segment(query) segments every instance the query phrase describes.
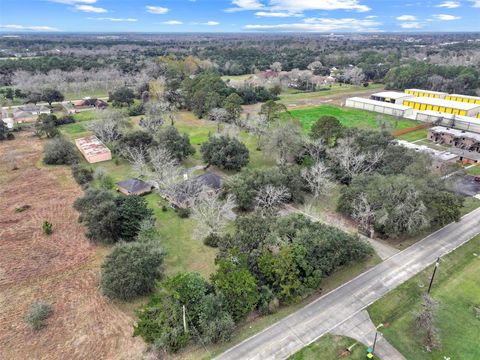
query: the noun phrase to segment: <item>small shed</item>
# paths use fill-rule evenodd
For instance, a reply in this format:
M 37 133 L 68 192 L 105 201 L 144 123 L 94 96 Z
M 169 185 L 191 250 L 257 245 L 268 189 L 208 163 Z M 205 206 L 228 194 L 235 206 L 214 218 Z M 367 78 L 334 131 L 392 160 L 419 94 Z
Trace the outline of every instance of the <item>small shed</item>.
M 75 142 L 77 147 L 82 154 L 89 163 L 95 163 L 103 161 L 107 161 L 112 159 L 111 150 L 101 142 L 96 136 L 92 135 L 87 137 L 76 139 Z
M 127 180 L 121 181 L 117 183 L 117 191 L 118 191 L 126 195 L 141 195 L 145 194 L 150 193 L 152 189 L 151 185 L 141 180 L 136 178 L 132 178 Z

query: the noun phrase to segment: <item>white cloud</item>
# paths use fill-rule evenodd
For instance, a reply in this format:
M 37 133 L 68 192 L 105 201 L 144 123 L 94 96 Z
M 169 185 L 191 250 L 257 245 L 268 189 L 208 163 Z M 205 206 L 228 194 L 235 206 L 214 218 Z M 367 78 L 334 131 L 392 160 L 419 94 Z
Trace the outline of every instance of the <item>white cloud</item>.
M 165 14 L 169 12 L 169 9 L 164 7 L 154 6 L 149 6 L 151 5 L 147 6 L 146 5 L 147 12 L 154 14 Z
M 232 3 L 235 7 L 229 8 L 224 11 L 229 12 L 235 12 L 249 10 L 259 10 L 264 8 L 264 5 L 257 0 L 233 0 Z
M 91 5 L 75 5 L 75 7 L 74 8 L 79 11 L 87 12 L 100 13 L 106 13 L 107 11 L 106 9 L 98 7 L 95 7 Z
M 270 6 L 272 10 L 286 10 L 294 12 L 301 12 L 309 10 L 355 10 L 359 12 L 363 12 L 371 10 L 368 6 L 361 4 L 359 0 L 270 0 L 269 6 Z
M 215 21 L 208 21 L 204 23 L 199 23 L 202 25 L 212 26 L 216 26 L 220 24 L 219 22 Z
M 381 23 L 370 19 L 364 19 L 344 18 L 340 19 L 326 18 L 306 18 L 301 23 L 279 24 L 258 24 L 246 25 L 245 29 L 250 30 L 273 31 L 287 31 L 310 32 L 350 31 L 359 31 L 363 32 L 372 31 L 379 31 L 378 26 L 382 25 Z
M 56 3 L 71 5 L 80 4 L 93 4 L 97 2 L 97 0 L 48 0 L 48 1 Z
M 299 17 L 303 16 L 302 14 L 285 12 L 271 12 L 259 11 L 261 12 L 257 12 L 254 14 L 258 17 L 274 17 L 278 18 L 293 17 Z
M 449 21 L 462 19 L 460 18 L 462 17 L 450 15 L 446 14 L 434 14 L 436 15 L 432 15 L 432 17 L 438 20 L 445 21 Z
M 258 0 L 233 0 L 232 4 L 236 6 L 225 10 L 227 12 L 232 12 L 250 10 L 264 10 L 270 12 L 284 12 L 296 14 L 299 14 L 309 10 L 355 10 L 359 12 L 363 12 L 371 10 L 368 6 L 361 4 L 359 0 L 270 0 L 264 4 Z
M 133 18 L 121 18 L 103 17 L 88 17 L 89 20 L 109 21 L 114 22 L 134 22 L 138 21 L 137 19 Z
M 422 25 L 418 22 L 403 22 L 405 23 L 401 23 L 400 26 L 405 29 L 418 29 L 422 28 Z
M 414 21 L 418 19 L 415 16 L 411 15 L 400 15 L 402 16 L 398 16 L 396 19 L 400 21 Z
M 170 21 L 166 21 L 161 24 L 170 25 L 180 25 L 184 23 L 182 21 L 174 20 L 168 20 Z
M 18 30 L 23 31 L 21 30 L 36 31 L 58 31 L 58 29 L 53 27 L 47 26 L 28 26 L 13 24 L 9 24 L 5 25 L 0 25 L 0 28 L 10 30 Z
M 457 8 L 461 6 L 460 2 L 456 1 L 445 1 L 435 7 L 439 7 L 448 8 L 450 9 Z
M 473 2 L 473 7 L 478 8 L 480 8 L 480 0 L 471 0 L 469 1 Z

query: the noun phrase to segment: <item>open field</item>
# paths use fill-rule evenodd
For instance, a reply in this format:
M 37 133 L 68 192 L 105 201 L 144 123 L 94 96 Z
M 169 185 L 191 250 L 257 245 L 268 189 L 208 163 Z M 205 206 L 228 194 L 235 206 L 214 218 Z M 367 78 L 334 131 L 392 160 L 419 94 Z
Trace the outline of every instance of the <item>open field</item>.
M 478 344 L 480 332 L 480 320 L 477 314 L 480 307 L 480 284 L 479 280 L 480 266 L 480 236 L 477 237 L 442 259 L 434 281 L 431 294 L 434 299 L 439 302 L 437 318 L 441 348 L 430 353 L 426 351 L 422 341 L 422 336 L 414 329 L 414 317 L 421 307 L 421 296 L 426 292 L 433 269 L 431 266 L 372 305 L 368 310 L 374 323 L 382 323 L 386 325 L 382 331 L 387 340 L 399 350 L 408 360 L 442 360 L 446 358 L 468 360 L 480 359 L 480 348 Z
M 0 142 L 0 154 L 13 150 L 17 153 L 19 169 L 12 171 L 2 158 L 0 162 L 0 251 L 2 258 L 0 266 L 0 359 L 91 359 L 95 358 L 114 359 L 140 359 L 145 347 L 141 339 L 131 337 L 134 318 L 133 313 L 123 311 L 114 303 L 107 300 L 98 290 L 98 276 L 100 264 L 110 249 L 92 245 L 84 236 L 84 229 L 77 221 L 78 214 L 72 208 L 73 201 L 81 194 L 81 190 L 71 176 L 69 167 L 47 167 L 40 164 L 43 142 L 22 132 L 15 140 Z M 48 320 L 48 326 L 37 332 L 32 331 L 23 320 L 25 312 L 35 300 L 43 300 L 53 304 L 53 315 Z M 43 234 L 41 227 L 44 220 L 49 220 L 53 225 L 53 234 L 49 236 Z M 29 204 L 31 209 L 21 212 L 15 212 L 16 207 Z
M 367 348 L 363 344 L 357 343 L 352 349 L 350 353 L 345 350 L 357 342 L 356 341 L 347 337 L 337 336 L 328 334 L 321 337 L 320 339 L 288 358 L 290 360 L 336 360 L 340 358 L 350 360 L 362 360 L 366 358 Z
M 387 129 L 394 130 L 409 128 L 418 125 L 416 121 L 405 119 L 398 119 L 391 116 L 376 113 L 357 109 L 344 108 L 330 105 L 324 105 L 317 107 L 291 110 L 287 113 L 282 114 L 283 118 L 288 118 L 290 116 L 300 121 L 306 132 L 310 131 L 312 125 L 322 116 L 328 115 L 336 117 L 345 127 L 354 127 L 375 129 L 385 125 Z
M 405 140 L 411 142 L 426 139 L 427 137 L 428 129 L 421 129 L 397 136 L 398 139 Z
M 317 91 L 313 92 L 289 91 L 280 95 L 280 102 L 285 103 L 298 102 L 298 105 L 306 105 L 305 102 L 314 101 L 320 98 L 329 96 L 348 95 L 349 98 L 353 94 L 371 93 L 381 91 L 385 86 L 381 84 L 372 84 L 367 87 L 361 86 L 352 85 L 344 84 L 333 84 L 332 86 L 328 87 L 324 90 Z

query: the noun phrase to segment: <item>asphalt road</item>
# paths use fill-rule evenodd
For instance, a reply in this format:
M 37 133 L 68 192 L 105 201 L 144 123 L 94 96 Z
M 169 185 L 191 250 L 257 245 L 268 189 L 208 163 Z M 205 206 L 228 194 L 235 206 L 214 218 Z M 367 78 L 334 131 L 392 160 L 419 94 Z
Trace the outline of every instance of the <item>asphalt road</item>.
M 417 243 L 385 260 L 381 263 L 338 288 L 325 295 L 259 333 L 251 337 L 220 355 L 215 359 L 222 360 L 248 360 L 285 359 L 296 352 L 357 314 L 390 291 L 433 263 L 438 258 L 452 251 L 480 233 L 480 208 L 462 217 L 460 222 L 450 224 L 425 238 Z

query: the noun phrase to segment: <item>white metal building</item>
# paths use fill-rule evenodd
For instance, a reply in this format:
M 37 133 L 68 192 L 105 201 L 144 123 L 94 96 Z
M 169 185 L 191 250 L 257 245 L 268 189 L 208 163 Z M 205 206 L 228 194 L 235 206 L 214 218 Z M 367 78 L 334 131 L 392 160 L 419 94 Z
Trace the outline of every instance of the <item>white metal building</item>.
M 416 120 L 424 122 L 429 122 L 433 123 L 450 128 L 454 128 L 462 130 L 480 133 L 480 122 L 478 119 L 471 117 L 440 113 L 431 111 L 421 111 L 416 113 Z
M 459 115 L 475 117 L 480 111 L 480 104 L 474 104 L 441 99 L 437 98 L 419 97 L 413 97 L 409 99 L 403 100 L 403 105 L 408 106 L 417 110 L 422 110 L 420 111 L 428 110 L 436 112 Z
M 392 91 L 383 91 L 385 92 L 381 92 L 373 94 L 369 97 L 373 100 L 385 102 L 389 103 L 393 103 L 402 104 L 402 101 L 406 99 L 412 98 L 414 96 L 405 93 Z
M 445 98 L 448 94 L 449 93 L 419 89 L 405 89 L 404 93 L 409 94 L 418 97 L 427 97 L 441 99 Z
M 408 115 L 413 113 L 413 108 L 399 104 L 396 104 L 368 99 L 357 97 L 347 98 L 345 105 L 348 107 L 366 110 L 399 117 L 404 117 Z

